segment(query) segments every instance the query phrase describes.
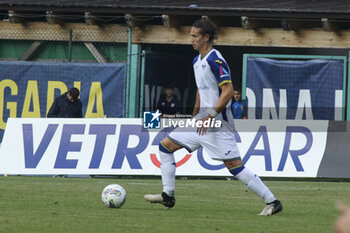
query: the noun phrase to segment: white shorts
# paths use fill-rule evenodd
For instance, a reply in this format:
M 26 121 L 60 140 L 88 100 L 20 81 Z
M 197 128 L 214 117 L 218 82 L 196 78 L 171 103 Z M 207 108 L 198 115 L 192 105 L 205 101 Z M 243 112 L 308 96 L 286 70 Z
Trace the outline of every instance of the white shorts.
M 241 157 L 239 151 L 235 138 L 235 137 L 233 132 L 228 130 L 222 131 L 210 131 L 203 135 L 199 135 L 196 128 L 194 127 L 189 130 L 188 128 L 185 133 L 183 128 L 177 128 L 172 131 L 168 136 L 169 139 L 175 143 L 182 146 L 188 150 L 189 152 L 193 152 L 201 147 L 203 147 L 211 158 L 215 160 L 223 160 L 221 161 L 229 160 L 233 160 Z

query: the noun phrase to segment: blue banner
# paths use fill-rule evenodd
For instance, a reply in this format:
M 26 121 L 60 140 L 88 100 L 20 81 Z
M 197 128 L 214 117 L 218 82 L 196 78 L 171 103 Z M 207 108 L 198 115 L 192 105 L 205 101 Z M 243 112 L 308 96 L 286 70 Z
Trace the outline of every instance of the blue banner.
M 332 120 L 343 120 L 343 115 L 342 110 L 344 106 L 343 103 L 343 96 L 344 60 L 326 60 L 322 59 L 306 60 L 276 60 L 264 58 L 248 58 L 247 66 L 246 89 L 246 94 L 248 105 L 248 119 L 306 119 L 311 120 L 315 119 Z
M 38 62 L 18 62 L 10 61 L 8 62 L 0 61 L 0 142 L 4 131 L 8 117 L 31 118 L 38 118 L 45 117 L 53 102 L 54 98 L 66 92 L 72 87 L 77 87 L 80 91 L 80 99 L 83 105 L 83 117 L 89 118 L 108 117 L 124 117 L 124 111 L 125 85 L 126 65 L 123 63 L 111 63 L 107 64 L 89 63 L 60 63 Z

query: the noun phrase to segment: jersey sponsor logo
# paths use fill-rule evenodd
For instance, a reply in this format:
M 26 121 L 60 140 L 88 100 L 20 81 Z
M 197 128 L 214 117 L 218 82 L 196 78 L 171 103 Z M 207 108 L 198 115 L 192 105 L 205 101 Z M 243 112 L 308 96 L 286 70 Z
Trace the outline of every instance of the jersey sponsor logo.
M 229 74 L 227 70 L 226 70 L 221 64 L 219 68 L 220 72 L 220 78 L 227 76 Z

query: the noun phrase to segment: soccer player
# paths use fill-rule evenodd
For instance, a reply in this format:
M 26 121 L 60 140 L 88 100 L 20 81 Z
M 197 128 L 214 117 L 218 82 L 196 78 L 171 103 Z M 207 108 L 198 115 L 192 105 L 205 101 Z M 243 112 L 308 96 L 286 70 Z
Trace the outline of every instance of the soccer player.
M 192 26 L 190 33 L 191 41 L 193 48 L 200 53 L 194 58 L 193 63 L 197 90 L 193 116 L 197 121 L 218 120 L 222 121 L 222 126 L 217 128 L 209 127 L 205 124 L 195 129 L 187 129 L 187 133 L 182 128 L 177 128 L 161 141 L 159 146 L 161 165 L 161 173 L 163 188 L 162 194 L 148 194 L 143 197 L 151 203 L 160 203 L 170 208 L 174 207 L 175 203 L 174 193 L 175 189 L 175 162 L 173 152 L 184 147 L 191 153 L 202 146 L 212 159 L 223 161 L 225 165 L 232 175 L 242 182 L 251 190 L 264 200 L 266 204 L 260 215 L 272 215 L 282 210 L 282 204 L 265 185 L 259 177 L 244 166 L 239 153 L 234 134 L 234 126 L 231 108 L 231 100 L 233 96 L 233 90 L 229 68 L 221 53 L 212 47 L 212 43 L 216 35 L 216 27 L 209 19 L 202 19 L 196 21 Z

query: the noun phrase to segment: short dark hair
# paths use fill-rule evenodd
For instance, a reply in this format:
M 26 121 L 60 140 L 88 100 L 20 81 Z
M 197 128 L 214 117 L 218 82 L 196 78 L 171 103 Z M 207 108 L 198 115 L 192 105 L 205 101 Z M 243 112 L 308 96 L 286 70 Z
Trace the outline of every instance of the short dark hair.
M 234 85 L 233 90 L 233 91 L 237 91 L 241 92 L 241 88 L 239 87 L 235 87 Z
M 207 33 L 209 36 L 209 42 L 213 43 L 213 40 L 217 38 L 217 27 L 213 22 L 206 18 L 201 19 L 194 22 L 192 26 L 196 28 L 202 29 L 201 30 L 201 35 L 205 36 Z
M 165 89 L 169 88 L 167 89 L 174 89 L 175 88 L 175 84 L 173 83 L 168 83 L 164 85 L 163 88 Z
M 69 92 L 70 96 L 75 100 L 77 99 L 80 94 L 79 90 L 76 88 L 74 87 L 70 89 Z

